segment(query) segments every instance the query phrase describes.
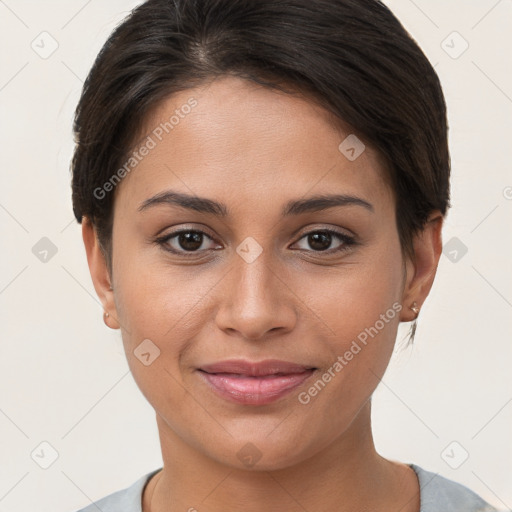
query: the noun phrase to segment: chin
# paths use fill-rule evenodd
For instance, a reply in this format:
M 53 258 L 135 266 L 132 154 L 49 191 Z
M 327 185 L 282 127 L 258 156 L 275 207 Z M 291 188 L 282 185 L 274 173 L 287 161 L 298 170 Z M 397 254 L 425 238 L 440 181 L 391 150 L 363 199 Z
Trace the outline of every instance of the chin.
M 259 435 L 229 438 L 227 444 L 219 443 L 221 450 L 212 453 L 211 447 L 206 447 L 210 457 L 225 465 L 239 470 L 256 471 L 272 471 L 285 469 L 300 463 L 310 457 L 314 450 L 303 436 L 299 444 L 294 438 L 268 435 L 266 429 L 261 431 Z

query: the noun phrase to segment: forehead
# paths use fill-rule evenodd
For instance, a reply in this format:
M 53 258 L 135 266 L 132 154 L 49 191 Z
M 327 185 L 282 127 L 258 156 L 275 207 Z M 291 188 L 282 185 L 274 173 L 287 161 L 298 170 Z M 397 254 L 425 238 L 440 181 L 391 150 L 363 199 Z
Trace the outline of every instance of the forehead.
M 341 121 L 335 126 L 333 115 L 313 101 L 303 97 L 284 93 L 235 77 L 223 77 L 204 85 L 174 94 L 163 101 L 148 115 L 141 130 L 143 134 L 135 148 L 138 153 L 136 163 L 117 188 L 116 194 L 123 196 L 122 203 L 139 203 L 146 198 L 169 188 L 224 199 L 228 202 L 237 198 L 264 197 L 281 202 L 281 196 L 301 197 L 309 191 L 317 193 L 356 193 L 373 202 L 389 201 L 391 193 L 386 179 L 381 156 L 368 144 L 364 145 Z

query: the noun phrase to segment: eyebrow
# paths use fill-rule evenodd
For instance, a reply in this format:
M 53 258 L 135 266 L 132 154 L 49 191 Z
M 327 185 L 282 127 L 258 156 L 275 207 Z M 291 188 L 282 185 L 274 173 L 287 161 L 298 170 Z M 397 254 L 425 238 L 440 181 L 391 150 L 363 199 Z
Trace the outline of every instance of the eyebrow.
M 229 213 L 227 206 L 224 204 L 210 199 L 182 193 L 174 191 L 166 191 L 155 195 L 145 201 L 139 206 L 138 211 L 142 212 L 152 207 L 163 204 L 177 206 L 182 208 L 196 211 L 202 213 L 223 217 L 227 217 Z M 365 200 L 358 197 L 340 194 L 331 195 L 323 194 L 313 196 L 306 199 L 293 200 L 286 203 L 280 214 L 284 217 L 311 212 L 316 212 L 335 207 L 356 205 L 362 207 L 373 213 L 374 209 L 372 205 Z

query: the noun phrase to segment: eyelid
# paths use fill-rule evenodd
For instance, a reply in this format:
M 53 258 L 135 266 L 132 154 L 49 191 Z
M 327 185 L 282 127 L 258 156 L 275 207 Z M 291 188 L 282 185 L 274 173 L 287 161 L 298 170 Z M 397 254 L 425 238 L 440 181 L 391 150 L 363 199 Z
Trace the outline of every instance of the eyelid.
M 207 227 L 200 224 L 196 226 L 190 225 L 186 224 L 178 224 L 174 226 L 167 226 L 157 232 L 154 236 L 154 238 L 160 237 L 161 238 L 165 238 L 183 232 L 195 231 L 204 233 L 213 239 L 215 236 Z M 176 228 L 175 230 L 166 234 L 161 235 L 161 233 L 165 232 L 169 229 L 174 229 L 172 228 Z
M 358 237 L 355 233 L 347 228 L 335 227 L 331 227 L 330 225 L 322 224 L 314 224 L 306 227 L 307 228 L 302 228 L 294 232 L 293 237 L 298 237 L 297 240 L 299 240 L 306 235 L 319 231 L 332 233 L 343 237 L 350 238 L 355 240 Z

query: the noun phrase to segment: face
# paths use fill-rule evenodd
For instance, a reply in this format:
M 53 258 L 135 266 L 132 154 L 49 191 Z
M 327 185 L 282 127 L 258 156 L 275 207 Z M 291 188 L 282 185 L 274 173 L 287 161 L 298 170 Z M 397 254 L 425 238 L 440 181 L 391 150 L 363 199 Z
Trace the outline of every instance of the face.
M 147 120 L 143 142 L 149 150 L 117 187 L 114 211 L 111 321 L 120 325 L 128 362 L 138 386 L 156 411 L 160 430 L 212 459 L 231 466 L 247 466 L 246 455 L 260 457 L 258 468 L 284 468 L 314 455 L 343 436 L 368 401 L 388 363 L 414 274 L 403 259 L 396 225 L 395 204 L 377 153 L 368 144 L 355 160 L 360 147 L 350 139 L 343 148 L 356 144 L 354 153 L 338 148 L 351 133 L 334 128 L 327 113 L 310 101 L 264 88 L 237 78 L 223 78 L 201 87 L 181 92 L 162 102 Z M 161 129 L 172 117 L 172 128 Z

